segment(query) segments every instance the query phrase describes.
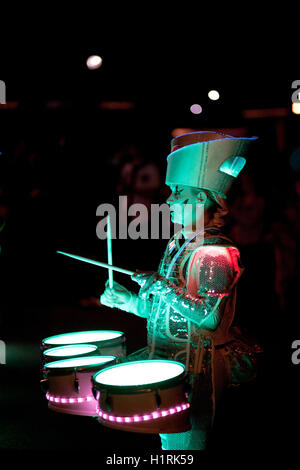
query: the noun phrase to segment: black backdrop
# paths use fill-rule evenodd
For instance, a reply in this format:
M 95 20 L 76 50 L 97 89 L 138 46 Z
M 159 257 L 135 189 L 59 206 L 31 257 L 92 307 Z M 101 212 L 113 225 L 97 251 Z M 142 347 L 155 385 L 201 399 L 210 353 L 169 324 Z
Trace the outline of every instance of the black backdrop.
M 248 135 L 257 135 L 259 140 L 245 170 L 253 179 L 257 193 L 265 200 L 264 222 L 267 234 L 273 222 L 284 220 L 285 202 L 292 199 L 296 205 L 299 197 L 295 190 L 299 175 L 289 166 L 289 155 L 299 144 L 299 118 L 291 113 L 291 80 L 279 78 L 277 72 L 262 73 L 258 60 L 238 74 L 232 57 L 228 60 L 230 73 L 224 73 L 224 52 L 216 55 L 220 65 L 210 77 L 206 70 L 217 61 L 214 53 L 200 52 L 198 47 L 176 49 L 170 37 L 159 45 L 143 47 L 125 47 L 120 35 L 117 42 L 102 39 L 51 41 L 39 49 L 8 42 L 2 56 L 1 78 L 6 82 L 8 102 L 18 101 L 17 109 L 0 109 L 1 141 L 1 201 L 8 214 L 2 236 L 1 269 L 2 275 L 0 337 L 7 344 L 7 364 L 1 366 L 1 450 L 59 451 L 74 453 L 78 447 L 87 450 L 94 447 L 103 457 L 113 452 L 137 454 L 148 450 L 159 451 L 159 439 L 155 436 L 120 433 L 102 428 L 95 420 L 51 413 L 39 388 L 39 344 L 43 337 L 66 331 L 100 328 L 120 329 L 126 333 L 129 352 L 144 346 L 146 339 L 144 320 L 91 304 L 86 308 L 81 299 L 98 298 L 106 280 L 106 273 L 97 268 L 59 258 L 55 251 L 59 249 L 101 260 L 106 259 L 106 244 L 96 238 L 96 207 L 103 202 L 116 202 L 117 168 L 111 165 L 114 154 L 130 144 L 139 147 L 145 159 L 156 164 L 163 179 L 173 128 L 206 129 L 246 129 Z M 289 436 L 284 450 L 292 449 L 297 435 L 292 433 L 291 424 L 299 416 L 297 367 L 291 363 L 291 342 L 298 337 L 297 295 L 297 275 L 288 280 L 285 306 L 281 308 L 275 291 L 276 259 L 261 246 L 241 246 L 241 252 L 246 271 L 241 283 L 236 316 L 265 346 L 257 381 L 227 394 L 217 416 L 209 450 L 241 448 L 256 455 L 262 450 L 271 452 L 276 444 L 283 446 L 284 434 Z M 130 269 L 156 269 L 165 243 L 160 240 L 115 240 L 113 246 L 115 263 Z M 287 115 L 280 117 L 245 119 L 244 109 L 287 108 Z M 86 57 L 94 52 L 104 56 L 100 70 L 90 71 L 85 68 Z M 132 109 L 104 110 L 99 104 L 108 101 L 132 102 Z M 210 88 L 219 89 L 221 98 L 218 102 L 210 102 L 206 95 Z M 202 104 L 203 113 L 198 116 L 190 114 L 189 108 L 194 102 Z M 131 288 L 131 281 L 119 275 L 118 280 Z M 162 184 L 161 201 L 165 197 Z M 283 129 L 283 144 L 279 141 Z M 232 199 L 238 194 L 238 185 Z

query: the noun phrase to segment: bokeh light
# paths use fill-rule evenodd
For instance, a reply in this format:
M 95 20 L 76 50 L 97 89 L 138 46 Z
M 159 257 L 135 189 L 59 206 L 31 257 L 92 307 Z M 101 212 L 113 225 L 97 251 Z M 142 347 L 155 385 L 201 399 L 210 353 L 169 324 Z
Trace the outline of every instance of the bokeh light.
M 200 114 L 202 111 L 202 107 L 198 104 L 194 104 L 190 107 L 190 111 L 194 114 Z
M 208 96 L 211 100 L 215 100 L 214 101 L 219 99 L 220 97 L 219 92 L 216 90 L 210 90 L 208 94 Z
M 292 104 L 292 112 L 295 114 L 300 114 L 300 102 L 296 102 Z
M 89 56 L 86 62 L 87 67 L 91 70 L 98 69 L 102 64 L 102 59 L 100 56 L 96 55 Z

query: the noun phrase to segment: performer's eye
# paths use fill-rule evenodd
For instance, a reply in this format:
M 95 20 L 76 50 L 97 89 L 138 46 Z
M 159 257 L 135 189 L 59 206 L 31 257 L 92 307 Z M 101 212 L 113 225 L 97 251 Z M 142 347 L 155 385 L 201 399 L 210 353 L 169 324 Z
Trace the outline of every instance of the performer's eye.
M 175 197 L 178 197 L 183 190 L 181 188 L 179 191 L 178 186 L 176 186 L 175 189 L 174 193 Z

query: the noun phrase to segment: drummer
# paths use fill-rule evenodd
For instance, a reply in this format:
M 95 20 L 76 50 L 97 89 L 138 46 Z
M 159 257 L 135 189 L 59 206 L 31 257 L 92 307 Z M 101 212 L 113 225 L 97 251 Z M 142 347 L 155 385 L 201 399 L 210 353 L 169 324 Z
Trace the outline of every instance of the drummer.
M 138 296 L 114 281 L 113 288 L 107 287 L 101 297 L 101 303 L 113 308 L 118 308 L 147 319 L 148 343 L 147 347 L 128 356 L 127 360 L 155 359 L 160 358 L 180 361 L 185 365 L 189 375 L 190 389 L 189 400 L 191 404 L 191 430 L 183 433 L 160 434 L 163 450 L 204 450 L 212 427 L 216 404 L 226 387 L 248 381 L 255 376 L 255 354 L 260 349 L 255 345 L 250 347 L 241 336 L 239 330 L 231 326 L 234 319 L 237 283 L 244 269 L 241 264 L 239 250 L 230 239 L 222 234 L 223 218 L 228 212 L 225 200 L 231 185 L 245 164 L 245 155 L 249 145 L 254 138 L 238 138 L 214 132 L 205 131 L 182 135 L 172 140 L 167 170 L 166 183 L 173 191 L 167 201 L 170 207 L 173 222 L 182 225 L 181 238 L 177 232 L 168 243 L 157 273 L 139 273 L 132 276 L 141 286 Z M 195 232 L 192 227 L 200 228 L 202 224 L 203 229 Z

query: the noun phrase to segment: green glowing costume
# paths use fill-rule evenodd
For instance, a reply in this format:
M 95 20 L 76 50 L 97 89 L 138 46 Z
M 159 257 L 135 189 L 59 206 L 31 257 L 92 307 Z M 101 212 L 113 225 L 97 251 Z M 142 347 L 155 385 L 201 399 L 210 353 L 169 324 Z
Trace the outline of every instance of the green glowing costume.
M 147 319 L 148 341 L 147 347 L 128 356 L 126 360 L 154 359 L 158 358 L 173 359 L 182 362 L 188 371 L 191 390 L 189 397 L 191 405 L 191 430 L 183 433 L 160 434 L 163 450 L 205 450 L 215 413 L 215 406 L 225 387 L 250 380 L 255 374 L 255 353 L 259 350 L 257 346 L 250 346 L 240 336 L 237 329 L 231 327 L 234 317 L 237 283 L 243 271 L 238 250 L 232 241 L 223 235 L 220 228 L 223 223 L 219 215 L 228 212 L 224 199 L 232 183 L 245 163 L 245 154 L 248 146 L 252 139 L 238 138 L 212 132 L 197 132 L 175 138 L 172 142 L 172 151 L 168 158 L 166 184 L 173 186 L 191 187 L 205 191 L 215 203 L 215 213 L 206 224 L 201 234 L 195 234 L 189 239 L 179 238 L 175 235 L 168 243 L 157 273 L 137 273 L 132 276 L 141 286 L 138 296 L 130 292 L 130 300 L 124 304 L 109 304 L 104 293 L 101 300 L 104 304 L 117 307 Z

